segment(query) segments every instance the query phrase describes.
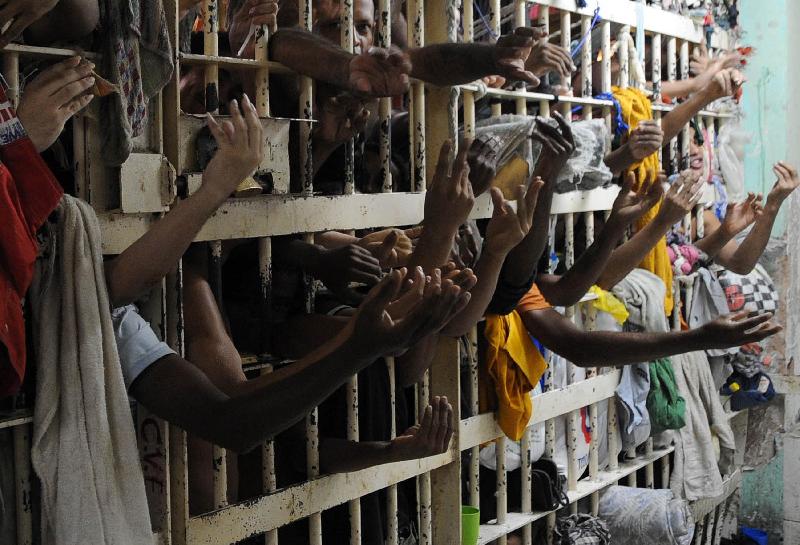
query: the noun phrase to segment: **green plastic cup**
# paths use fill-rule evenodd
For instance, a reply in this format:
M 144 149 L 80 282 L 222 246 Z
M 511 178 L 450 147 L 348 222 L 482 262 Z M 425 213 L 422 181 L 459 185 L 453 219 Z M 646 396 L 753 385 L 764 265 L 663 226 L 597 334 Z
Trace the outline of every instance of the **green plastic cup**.
M 462 515 L 461 519 L 462 523 L 462 532 L 461 545 L 477 545 L 479 534 L 479 509 L 471 506 L 462 506 Z

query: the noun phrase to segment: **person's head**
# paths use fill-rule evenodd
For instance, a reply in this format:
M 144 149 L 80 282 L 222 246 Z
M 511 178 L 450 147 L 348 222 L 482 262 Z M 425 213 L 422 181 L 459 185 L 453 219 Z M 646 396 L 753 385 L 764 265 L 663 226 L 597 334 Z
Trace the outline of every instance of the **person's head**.
M 367 51 L 374 45 L 375 17 L 373 0 L 353 0 L 353 47 L 356 54 Z M 343 6 L 342 0 L 316 0 L 314 12 L 314 31 L 333 43 L 340 44 L 340 19 Z
M 694 172 L 700 174 L 703 179 L 708 179 L 711 168 L 711 158 L 709 152 L 708 147 L 704 145 L 704 136 L 702 132 L 698 135 L 694 126 L 692 125 L 689 130 L 689 168 Z

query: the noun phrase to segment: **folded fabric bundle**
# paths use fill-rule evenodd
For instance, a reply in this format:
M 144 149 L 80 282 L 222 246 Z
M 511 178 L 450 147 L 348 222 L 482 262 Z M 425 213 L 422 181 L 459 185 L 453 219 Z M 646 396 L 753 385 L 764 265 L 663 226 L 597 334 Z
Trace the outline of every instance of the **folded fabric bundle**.
M 690 545 L 694 535 L 694 520 L 687 501 L 675 498 L 671 490 L 659 490 L 618 486 L 611 486 L 601 493 L 598 514 L 607 524 L 614 545 L 639 545 L 645 543 L 657 543 L 661 545 Z
M 497 118 L 492 118 L 479 122 L 476 128 L 476 138 L 497 138 L 500 142 L 498 154 L 498 171 L 496 183 L 504 192 L 508 198 L 516 198 L 512 190 L 520 183 L 526 182 L 541 154 L 541 144 L 537 141 L 529 139 L 536 118 L 532 116 L 504 115 Z M 577 190 L 587 190 L 605 186 L 611 182 L 613 175 L 603 161 L 609 146 L 605 122 L 600 119 L 573 122 L 571 126 L 576 146 L 575 150 L 565 166 L 553 181 L 557 192 L 562 193 Z M 558 125 L 553 118 L 539 118 L 553 126 Z

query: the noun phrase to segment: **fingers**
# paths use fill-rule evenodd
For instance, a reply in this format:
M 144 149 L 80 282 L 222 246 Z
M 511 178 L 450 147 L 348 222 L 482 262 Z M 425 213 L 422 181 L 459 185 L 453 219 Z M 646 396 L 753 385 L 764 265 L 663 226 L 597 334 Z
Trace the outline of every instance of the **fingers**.
M 26 88 L 26 92 L 41 88 L 42 92 L 49 96 L 53 94 L 66 83 L 78 80 L 90 75 L 94 64 L 87 62 L 84 63 L 82 57 L 76 56 L 62 61 L 43 70 Z
M 396 298 L 406 274 L 405 268 L 394 270 L 384 277 L 384 279 L 372 288 L 360 308 L 365 312 L 375 317 L 380 316 L 389 304 Z
M 206 113 L 206 121 L 210 131 L 219 145 L 226 144 L 230 143 L 229 137 L 216 120 L 211 113 Z
M 244 146 L 248 145 L 247 136 L 247 126 L 240 109 L 239 102 L 235 99 L 230 102 L 229 107 L 230 121 L 234 129 L 234 133 L 231 139 L 235 146 Z
M 260 159 L 262 146 L 262 128 L 255 107 L 250 100 L 247 94 L 243 95 L 243 103 L 245 115 L 244 118 L 246 128 L 248 145 L 251 150 L 258 153 Z
M 490 193 L 493 205 L 493 213 L 492 218 L 498 218 L 504 216 L 507 212 L 505 206 L 505 201 L 502 193 L 499 188 L 494 187 L 490 189 Z
M 532 216 L 535 211 L 537 205 L 540 192 L 546 183 L 538 175 L 529 185 L 525 198 L 527 209 L 532 218 Z
M 74 99 L 72 101 L 61 107 L 63 114 L 63 120 L 65 121 L 87 106 L 92 100 L 94 96 L 90 94 L 87 94 Z
M 629 172 L 625 177 L 622 185 L 620 194 L 626 195 L 633 190 L 633 186 L 636 180 L 635 174 L 633 172 Z
M 440 151 L 434 175 L 434 188 L 436 184 L 441 181 L 447 179 L 450 168 L 450 156 L 452 149 L 452 142 L 448 139 L 443 142 Z
M 452 417 L 452 408 L 448 402 L 447 396 L 437 397 L 439 408 L 434 443 L 437 454 L 445 451 L 449 442 L 448 431 Z
M 51 103 L 56 104 L 60 108 L 74 100 L 74 99 L 88 90 L 95 84 L 95 78 L 90 75 L 78 80 L 64 85 L 56 92 L 52 96 Z
M 421 419 L 419 431 L 420 439 L 424 441 L 427 445 L 432 439 L 434 431 L 433 428 L 435 407 L 437 398 L 434 398 L 434 405 L 430 405 L 426 406 L 422 419 Z
M 773 315 L 772 313 L 767 313 L 747 318 L 746 312 L 744 316 L 737 315 L 732 321 L 737 324 L 737 327 L 744 332 L 748 332 L 758 327 L 772 319 Z
M 461 184 L 461 189 L 471 191 L 471 184 L 469 184 L 469 170 L 468 161 L 467 161 L 469 149 L 472 143 L 472 138 L 465 138 L 461 143 L 458 154 L 454 163 L 452 176 L 455 182 Z M 464 186 L 465 183 L 467 187 Z
M 377 255 L 374 255 L 380 263 L 384 263 L 390 256 L 399 240 L 399 232 L 392 230 L 385 238 L 378 250 Z
M 743 340 L 743 344 L 746 344 L 755 342 L 759 342 L 782 331 L 783 327 L 779 325 L 768 322 L 755 330 L 748 333 Z

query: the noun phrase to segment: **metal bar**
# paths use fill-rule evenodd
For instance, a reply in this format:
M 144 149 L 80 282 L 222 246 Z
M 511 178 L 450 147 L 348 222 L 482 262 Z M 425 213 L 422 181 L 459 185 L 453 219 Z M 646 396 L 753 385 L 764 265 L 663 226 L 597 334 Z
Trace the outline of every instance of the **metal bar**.
M 272 247 L 270 238 L 265 237 L 258 240 L 259 276 L 260 288 L 259 292 L 261 300 L 261 319 L 264 338 L 268 338 L 270 325 L 269 312 L 271 305 L 272 271 Z M 262 457 L 262 490 L 266 493 L 273 493 L 277 488 L 277 483 L 275 461 L 275 444 L 273 440 L 267 440 L 261 445 Z M 277 530 L 270 530 L 265 535 L 265 545 L 278 545 L 278 535 Z M 272 371 L 272 365 L 267 365 L 260 373 L 265 374 Z
M 423 191 L 426 187 L 425 126 L 425 88 L 422 82 L 416 81 L 411 83 L 409 118 L 411 124 L 410 137 L 412 183 L 411 186 L 413 191 Z M 410 47 L 422 47 L 425 42 L 425 23 L 424 4 L 423 0 L 408 0 L 407 5 L 407 16 L 409 36 L 408 41 Z
M 501 34 L 501 20 L 502 16 L 501 9 L 502 11 L 501 0 L 490 0 L 489 7 L 489 17 L 492 34 L 491 38 L 494 43 Z M 502 103 L 495 103 L 491 105 L 491 113 L 492 117 L 499 117 L 502 113 Z
M 14 464 L 16 502 L 16 523 L 17 545 L 31 545 L 33 541 L 31 482 L 32 475 L 30 457 L 31 425 L 23 425 L 12 428 L 13 438 Z
M 667 43 L 667 55 L 668 77 L 668 81 L 675 81 L 677 78 L 677 45 L 676 38 L 669 36 Z M 671 174 L 677 172 L 678 168 L 678 142 L 677 137 L 670 140 L 669 147 L 669 173 Z
M 379 115 L 380 146 L 379 150 L 381 167 L 381 186 L 383 192 L 391 192 L 393 187 L 391 168 L 391 119 L 392 107 L 391 98 L 386 97 L 379 100 Z M 391 27 L 392 7 L 391 0 L 378 0 L 377 35 L 377 43 L 379 47 L 387 49 L 391 46 Z
M 506 521 L 508 510 L 507 481 L 506 458 L 506 443 L 507 437 L 501 436 L 495 442 L 496 466 L 496 509 L 497 523 L 502 525 Z M 503 535 L 496 541 L 500 545 L 505 545 L 507 541 L 507 536 Z
M 314 174 L 311 123 L 302 121 L 299 125 L 299 161 L 303 195 L 311 195 L 313 191 L 313 180 Z M 299 118 L 306 120 L 313 119 L 313 80 L 306 76 L 299 76 L 300 94 L 298 108 Z M 300 15 L 300 27 L 312 32 L 312 0 L 298 0 L 298 11 Z
M 420 545 L 433 545 L 431 501 L 431 476 L 429 472 L 424 472 L 418 476 L 419 500 L 419 513 Z M 430 380 L 429 371 L 426 371 L 423 379 L 418 385 L 418 415 L 420 419 L 425 411 L 425 409 L 430 402 Z
M 396 485 L 391 485 L 387 490 L 387 545 L 399 545 L 398 507 L 398 498 Z M 389 378 L 390 404 L 390 439 L 394 439 L 397 435 L 396 422 L 396 398 L 395 361 L 393 357 L 386 357 L 385 361 Z
M 470 390 L 471 416 L 476 416 L 479 412 L 479 386 L 478 382 L 479 372 L 478 345 L 478 336 L 477 327 L 473 327 L 470 331 L 469 336 L 470 364 Z M 479 494 L 480 486 L 480 463 L 479 459 L 480 449 L 479 445 L 471 448 L 469 478 L 470 505 L 478 507 L 480 503 L 480 498 Z

